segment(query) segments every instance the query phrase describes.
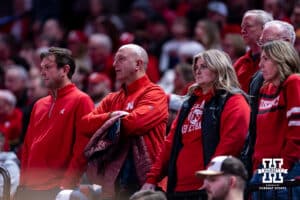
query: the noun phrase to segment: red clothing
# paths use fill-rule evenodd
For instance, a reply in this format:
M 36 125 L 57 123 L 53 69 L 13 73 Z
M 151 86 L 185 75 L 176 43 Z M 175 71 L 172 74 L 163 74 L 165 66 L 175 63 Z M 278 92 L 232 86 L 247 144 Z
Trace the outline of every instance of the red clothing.
M 5 139 L 4 147 L 4 151 L 10 151 L 10 145 L 17 144 L 22 131 L 22 117 L 23 115 L 21 111 L 17 108 L 15 108 L 11 114 L 7 116 L 4 116 L 0 117 L 0 133 L 2 133 L 4 135 Z
M 149 60 L 146 73 L 149 78 L 153 83 L 157 83 L 160 79 L 160 77 L 158 65 L 158 60 L 155 56 L 151 55 L 149 55 Z
M 258 65 L 259 63 L 259 57 L 260 56 L 256 55 L 258 57 L 254 60 L 253 56 L 251 55 L 252 53 L 251 51 L 247 51 L 245 55 L 241 57 L 234 63 L 234 67 L 240 84 L 242 89 L 243 89 L 247 94 L 249 90 L 249 86 L 252 76 L 258 71 L 259 67 Z
M 211 98 L 212 94 L 203 95 L 199 90 L 196 94 L 199 97 L 191 109 L 181 128 L 182 136 L 182 141 L 183 147 L 179 153 L 176 166 L 177 176 L 177 184 L 175 188 L 176 192 L 190 191 L 197 190 L 201 187 L 202 183 L 195 175 L 195 172 L 199 170 L 205 169 L 203 158 L 202 137 L 201 125 L 202 115 L 205 103 L 207 101 Z M 250 120 L 250 110 L 249 106 L 242 95 L 237 94 L 229 98 L 224 107 L 224 109 L 221 115 L 220 126 L 220 141 L 213 156 L 224 155 L 231 155 L 238 156 L 243 146 L 243 142 L 245 140 Z M 178 119 L 178 115 L 172 125 L 169 135 L 167 136 L 163 150 L 147 175 L 146 183 L 156 184 L 167 174 L 169 160 L 171 153 L 173 139 Z
M 83 118 L 81 127 L 82 126 L 87 133 L 94 133 L 97 129 L 103 125 L 105 121 L 109 118 L 109 114 L 114 111 L 119 110 L 129 112 L 130 114 L 122 118 L 121 136 L 143 136 L 151 160 L 154 161 L 161 148 L 160 147 L 164 140 L 168 115 L 168 111 L 167 96 L 160 87 L 150 81 L 148 77 L 144 76 L 126 87 L 117 92 L 111 93 L 104 98 L 93 112 Z
M 289 169 L 294 163 L 300 159 L 300 120 L 299 116 L 300 112 L 300 75 L 290 75 L 279 88 L 270 83 L 262 87 L 260 91 L 260 96 L 263 95 L 260 99 L 259 104 L 259 109 L 257 117 L 257 132 L 254 156 L 254 169 L 257 169 L 263 158 L 283 158 L 284 160 L 283 168 Z
M 93 72 L 96 72 L 103 73 L 108 76 L 111 82 L 114 83 L 115 81 L 115 71 L 113 65 L 114 56 L 111 54 L 105 58 L 97 59 L 93 58 L 99 63 L 94 63 L 92 69 Z M 99 55 L 95 54 L 91 55 L 94 56 L 99 57 Z
M 76 88 L 74 84 L 70 84 L 58 90 L 56 99 L 52 95 L 42 98 L 36 102 L 33 108 L 23 147 L 21 166 L 21 174 L 20 185 L 24 185 L 32 189 L 40 190 L 63 186 L 67 188 L 76 186 L 82 173 L 86 167 L 86 160 L 83 154 L 83 150 L 89 140 L 87 136 L 82 134 L 79 124 L 82 116 L 92 111 L 94 105 L 90 97 Z
M 221 31 L 221 38 L 223 38 L 227 35 L 225 34 L 240 34 L 241 32 L 241 28 L 239 24 L 235 24 L 234 23 L 230 24 L 225 24 Z

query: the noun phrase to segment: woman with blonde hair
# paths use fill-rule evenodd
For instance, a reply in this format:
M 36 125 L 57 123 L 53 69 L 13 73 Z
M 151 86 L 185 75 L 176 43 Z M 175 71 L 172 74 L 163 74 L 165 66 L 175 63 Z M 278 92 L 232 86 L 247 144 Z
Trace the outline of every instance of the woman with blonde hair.
M 220 155 L 228 155 L 239 156 L 245 141 L 250 119 L 250 109 L 248 104 L 240 89 L 235 72 L 230 59 L 228 55 L 222 51 L 218 50 L 208 50 L 195 55 L 193 62 L 193 71 L 196 83 L 189 88 L 189 97 L 183 104 L 172 125 L 164 144 L 163 149 L 147 176 L 147 180 L 141 189 L 155 189 L 156 184 L 165 176 L 168 175 L 168 182 L 167 193 L 168 199 L 206 199 L 206 193 L 202 190 L 198 190 L 202 185 L 201 181 L 194 176 L 197 170 L 205 169 L 212 157 Z
M 194 29 L 194 39 L 204 46 L 206 50 L 213 49 L 221 49 L 221 43 L 220 32 L 218 27 L 216 23 L 210 20 L 204 20 L 202 19 L 198 21 Z
M 300 117 L 300 77 L 298 73 L 300 72 L 300 59 L 292 44 L 288 42 L 279 40 L 266 43 L 262 47 L 262 52 L 259 65 L 264 79 L 264 83 L 260 90 L 259 96 L 258 111 L 256 123 L 256 142 L 254 148 L 254 154 L 253 159 L 254 163 L 253 167 L 255 171 L 251 183 L 262 183 L 263 174 L 258 174 L 257 170 L 261 168 L 263 164 L 263 159 L 267 158 L 271 159 L 278 158 L 279 168 L 287 169 L 288 173 L 283 176 L 286 181 L 300 175 Z M 282 189 L 278 194 L 277 199 L 287 199 L 288 195 L 287 189 Z M 300 197 L 300 188 L 296 186 L 293 190 L 293 199 Z M 269 199 L 274 197 L 273 191 L 268 191 L 263 194 L 263 199 Z M 283 181 L 278 178 L 274 181 Z M 270 181 L 273 181 L 270 176 Z

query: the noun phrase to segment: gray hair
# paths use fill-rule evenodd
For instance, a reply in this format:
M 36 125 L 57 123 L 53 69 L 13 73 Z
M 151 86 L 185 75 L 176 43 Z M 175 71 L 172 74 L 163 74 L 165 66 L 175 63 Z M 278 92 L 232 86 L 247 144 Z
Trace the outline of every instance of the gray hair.
M 96 44 L 104 45 L 110 53 L 112 50 L 112 43 L 111 39 L 108 35 L 100 33 L 95 33 L 97 34 L 92 34 L 89 39 L 89 41 L 91 41 L 95 43 Z
M 268 22 L 272 20 L 273 20 L 273 16 L 269 13 L 263 10 L 255 9 L 251 10 L 248 10 L 244 15 L 244 17 L 249 15 L 253 15 L 257 17 L 256 18 L 257 22 L 261 24 L 262 25 L 263 25 Z
M 27 81 L 29 77 L 28 73 L 25 68 L 19 65 L 17 65 L 13 64 L 13 65 L 8 66 L 6 70 L 6 73 L 10 72 L 8 71 L 13 71 L 17 72 L 18 76 L 18 78 L 19 76 L 22 80 Z
M 287 40 L 292 44 L 294 44 L 296 39 L 296 34 L 293 26 L 290 24 L 286 22 L 278 20 L 273 20 L 269 22 L 267 22 L 264 26 L 264 30 L 265 28 L 276 27 L 278 39 L 279 40 Z
M 9 90 L 0 90 L 0 98 L 5 99 L 8 103 L 14 107 L 15 107 L 16 103 L 16 98 L 14 94 Z

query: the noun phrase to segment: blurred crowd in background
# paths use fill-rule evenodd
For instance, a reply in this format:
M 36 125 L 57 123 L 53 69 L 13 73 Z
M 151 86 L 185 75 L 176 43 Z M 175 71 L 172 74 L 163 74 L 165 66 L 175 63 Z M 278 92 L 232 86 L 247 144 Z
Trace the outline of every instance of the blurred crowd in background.
M 0 129 L 5 138 L 4 150 L 17 152 L 23 141 L 33 104 L 38 99 L 48 94 L 39 73 L 40 53 L 52 46 L 69 48 L 72 52 L 78 66 L 72 80 L 81 90 L 89 94 L 96 105 L 111 91 L 116 91 L 120 86 L 115 80 L 114 70 L 112 65 L 115 51 L 122 45 L 132 43 L 138 44 L 145 48 L 149 55 L 149 61 L 147 73 L 152 82 L 158 83 L 167 93 L 183 95 L 187 93 L 187 88 L 194 82 L 192 72 L 192 59 L 195 54 L 201 51 L 213 48 L 223 50 L 229 54 L 233 63 L 248 50 L 242 38 L 240 24 L 245 11 L 252 9 L 262 9 L 271 13 L 275 19 L 289 22 L 294 26 L 297 36 L 295 46 L 300 53 L 300 2 L 293 0 L 286 1 L 280 0 L 265 0 L 261 1 L 241 0 L 213 1 L 203 0 L 65 0 L 0 0 L 0 89 L 13 95 L 0 93 L 0 119 L 4 119 L 3 115 L 10 115 L 9 125 L 5 120 L 0 121 Z

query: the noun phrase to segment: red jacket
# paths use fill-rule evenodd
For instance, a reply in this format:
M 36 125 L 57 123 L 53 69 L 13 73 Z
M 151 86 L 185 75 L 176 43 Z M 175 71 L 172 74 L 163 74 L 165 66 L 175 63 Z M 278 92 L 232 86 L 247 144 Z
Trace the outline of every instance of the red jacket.
M 242 89 L 247 93 L 249 92 L 249 86 L 252 76 L 258 71 L 259 67 L 259 57 L 254 60 L 253 56 L 251 54 L 253 53 L 250 51 L 248 51 L 245 55 L 241 57 L 234 63 L 234 67 L 240 84 Z
M 290 169 L 294 163 L 300 159 L 300 121 L 299 117 L 300 113 L 300 75 L 290 75 L 279 88 L 270 83 L 262 87 L 260 91 L 261 97 L 259 103 L 259 109 L 257 117 L 257 123 L 256 140 L 254 156 L 254 169 L 257 169 L 263 158 L 283 158 L 284 163 L 282 168 Z
M 121 137 L 143 136 L 150 158 L 153 162 L 155 160 L 157 155 L 161 148 L 160 147 L 164 140 L 168 115 L 168 111 L 167 96 L 160 87 L 150 81 L 146 75 L 126 87 L 117 92 L 111 93 L 104 98 L 93 112 L 83 118 L 82 125 L 88 134 L 93 133 L 100 127 L 101 127 L 108 118 L 110 113 L 117 110 L 121 110 L 129 112 L 130 114 L 122 118 Z
M 76 88 L 74 84 L 70 84 L 58 90 L 56 99 L 50 95 L 37 101 L 33 108 L 23 147 L 21 166 L 21 175 L 20 184 L 28 187 L 32 189 L 40 190 L 63 186 L 67 188 L 76 186 L 82 173 L 86 167 L 86 160 L 83 154 L 83 150 L 89 140 L 88 136 L 83 134 L 79 122 L 82 116 L 92 111 L 94 105 L 91 99 L 87 95 Z
M 146 73 L 149 78 L 153 83 L 157 83 L 160 79 L 160 75 L 158 65 L 158 59 L 153 55 L 149 55 L 149 60 Z
M 9 151 L 10 149 L 10 144 L 17 144 L 22 131 L 22 112 L 17 108 L 15 108 L 11 114 L 7 116 L 4 116 L 0 117 L 0 133 L 2 133 L 5 138 L 4 149 L 4 151 Z
M 202 143 L 201 120 L 205 102 L 211 98 L 212 94 L 203 95 L 199 90 L 196 94 L 199 97 L 191 109 L 181 128 L 183 146 L 177 158 L 177 184 L 175 188 L 176 192 L 190 191 L 197 190 L 201 187 L 202 183 L 195 175 L 196 171 L 204 169 L 203 152 Z M 224 109 L 221 115 L 220 128 L 220 141 L 213 156 L 224 155 L 231 155 L 238 156 L 242 149 L 245 139 L 250 120 L 250 110 L 249 106 L 242 95 L 234 95 L 229 98 L 224 107 Z M 178 119 L 177 117 L 173 123 L 169 134 L 166 139 L 163 150 L 147 175 L 146 183 L 156 184 L 167 174 L 168 166 L 172 148 L 172 143 Z

